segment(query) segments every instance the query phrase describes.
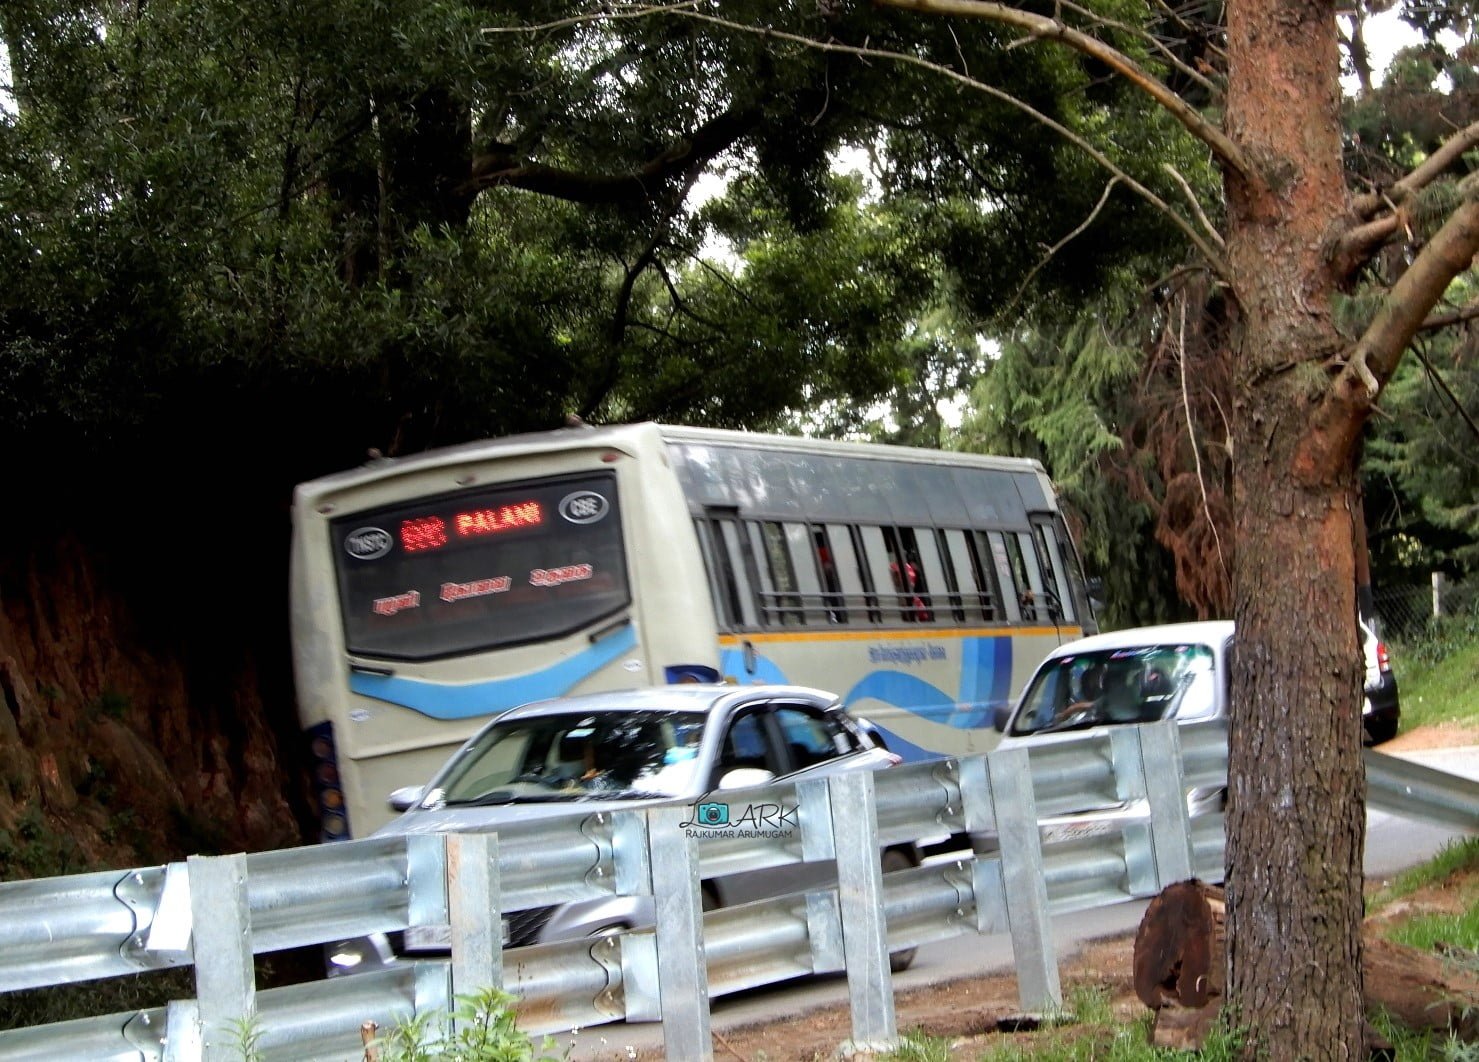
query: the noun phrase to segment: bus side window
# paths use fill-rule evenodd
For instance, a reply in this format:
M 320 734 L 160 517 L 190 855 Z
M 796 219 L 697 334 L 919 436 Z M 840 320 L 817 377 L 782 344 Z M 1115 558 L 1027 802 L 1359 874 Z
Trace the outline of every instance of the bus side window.
M 1049 601 L 1054 619 L 1071 621 L 1075 618 L 1073 601 L 1069 588 L 1063 554 L 1054 528 L 1049 524 L 1034 520 L 1033 527 L 1040 556 L 1045 569 L 1050 590 Z
M 931 596 L 931 591 L 938 595 L 948 594 L 949 589 L 935 531 L 925 528 L 911 529 L 907 528 L 902 531 L 906 545 L 906 555 L 913 557 L 913 562 L 918 570 L 917 592 L 920 622 L 937 622 L 948 621 L 951 617 L 946 609 L 938 607 L 945 601 Z
M 989 622 L 1005 622 L 1009 617 L 1002 602 L 1004 598 L 996 572 L 996 566 L 991 545 L 985 532 L 962 532 L 969 563 L 980 592 L 979 607 L 983 618 Z
M 1050 621 L 1054 618 L 1050 600 L 1044 585 L 1032 536 L 1029 532 L 1018 532 L 1013 536 L 1008 536 L 1009 551 L 1014 557 L 1014 565 L 1025 574 L 1027 591 L 1031 595 L 1024 600 L 1024 615 L 1030 615 L 1040 621 Z M 1011 543 L 1016 543 L 1014 552 Z
M 821 557 L 816 549 L 812 529 L 805 523 L 787 522 L 781 525 L 784 531 L 786 549 L 795 578 L 796 599 L 800 620 L 805 623 L 829 623 L 828 611 L 823 592 L 823 574 L 821 570 Z
M 717 550 L 723 581 L 727 584 L 736 622 L 741 628 L 754 630 L 760 625 L 755 610 L 756 599 L 745 562 L 739 523 L 736 519 L 721 519 L 713 521 L 717 531 Z
M 827 622 L 843 624 L 847 622 L 846 604 L 837 568 L 837 561 L 829 544 L 826 530 L 822 526 L 809 527 L 814 557 L 816 561 L 820 580 L 820 590 L 818 597 L 822 614 Z
M 965 552 L 964 536 L 960 530 L 938 531 L 940 552 L 942 557 L 951 613 L 956 621 L 962 623 L 971 618 L 976 618 L 975 609 L 971 609 L 976 590 L 974 575 Z
M 1012 558 L 1009 554 L 1008 542 L 1015 546 L 1015 540 L 1008 538 L 999 532 L 988 532 L 986 536 L 989 544 L 989 553 L 992 560 L 1007 621 L 1016 622 L 1024 618 L 1023 601 L 1028 587 L 1025 581 L 1025 572 L 1019 573 L 1014 567 Z
M 899 621 L 898 599 L 893 587 L 893 576 L 890 570 L 891 556 L 886 543 L 883 529 L 875 526 L 863 526 L 858 528 L 861 551 L 871 586 L 870 607 L 876 621 L 887 624 Z
M 838 622 L 858 624 L 878 621 L 876 613 L 870 615 L 867 610 L 869 605 L 868 584 L 855 542 L 855 530 L 845 525 L 827 524 L 824 530 L 833 570 L 842 596 Z
M 883 527 L 881 531 L 888 562 L 890 581 L 893 590 L 894 618 L 907 622 L 918 622 L 924 615 L 926 610 L 923 601 L 918 595 L 920 580 L 919 568 L 905 544 L 900 530 L 893 527 Z
M 735 583 L 726 571 L 722 551 L 722 545 L 715 540 L 720 537 L 717 527 L 704 519 L 695 517 L 694 521 L 718 626 L 722 630 L 732 630 L 737 626 L 740 612 Z
M 796 577 L 782 525 L 772 522 L 748 522 L 756 567 L 760 577 L 761 595 L 761 612 L 768 626 L 805 624 L 797 589 Z

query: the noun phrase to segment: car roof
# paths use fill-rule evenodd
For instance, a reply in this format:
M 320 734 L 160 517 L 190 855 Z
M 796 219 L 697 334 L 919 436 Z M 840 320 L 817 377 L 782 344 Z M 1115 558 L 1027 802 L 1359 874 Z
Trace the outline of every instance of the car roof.
M 836 694 L 814 688 L 785 685 L 749 685 L 684 683 L 586 694 L 534 702 L 517 707 L 499 715 L 498 720 L 535 717 L 568 713 L 624 712 L 638 710 L 711 712 L 758 701 L 776 699 L 800 699 L 830 703 L 838 701 Z
M 1128 628 L 1094 635 L 1061 645 L 1048 654 L 1047 659 L 1093 651 L 1129 648 L 1153 644 L 1190 643 L 1218 645 L 1224 642 L 1234 633 L 1234 622 L 1230 620 L 1215 620 Z

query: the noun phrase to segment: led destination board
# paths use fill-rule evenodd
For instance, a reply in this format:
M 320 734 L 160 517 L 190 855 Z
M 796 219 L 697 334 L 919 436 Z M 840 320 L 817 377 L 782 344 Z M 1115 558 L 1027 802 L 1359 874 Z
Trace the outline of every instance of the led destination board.
M 586 624 L 626 605 L 629 597 L 614 474 L 605 472 L 471 490 L 342 517 L 331 524 L 345 621 L 346 649 L 358 655 L 419 659 L 550 637 Z

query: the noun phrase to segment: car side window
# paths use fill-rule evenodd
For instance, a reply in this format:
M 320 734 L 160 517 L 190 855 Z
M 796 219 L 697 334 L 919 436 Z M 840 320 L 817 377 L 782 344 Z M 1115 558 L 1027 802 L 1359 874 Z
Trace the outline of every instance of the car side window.
M 774 715 L 787 748 L 791 771 L 801 770 L 858 751 L 859 747 L 855 736 L 838 722 L 817 709 L 795 705 L 781 705 L 774 710 Z
M 762 709 L 751 709 L 741 713 L 731 720 L 720 750 L 713 777 L 715 786 L 725 773 L 738 768 L 758 768 L 780 773 L 774 751 L 769 745 L 764 724 L 764 713 Z

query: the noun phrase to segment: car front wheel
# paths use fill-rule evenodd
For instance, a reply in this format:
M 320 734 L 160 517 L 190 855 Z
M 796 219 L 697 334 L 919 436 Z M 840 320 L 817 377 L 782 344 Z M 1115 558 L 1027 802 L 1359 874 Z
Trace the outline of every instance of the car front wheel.
M 903 850 L 895 848 L 886 850 L 882 857 L 882 869 L 884 874 L 911 868 L 918 865 L 917 859 L 911 857 L 909 853 Z M 895 973 L 903 972 L 911 966 L 917 954 L 917 948 L 910 947 L 890 954 L 890 970 Z

